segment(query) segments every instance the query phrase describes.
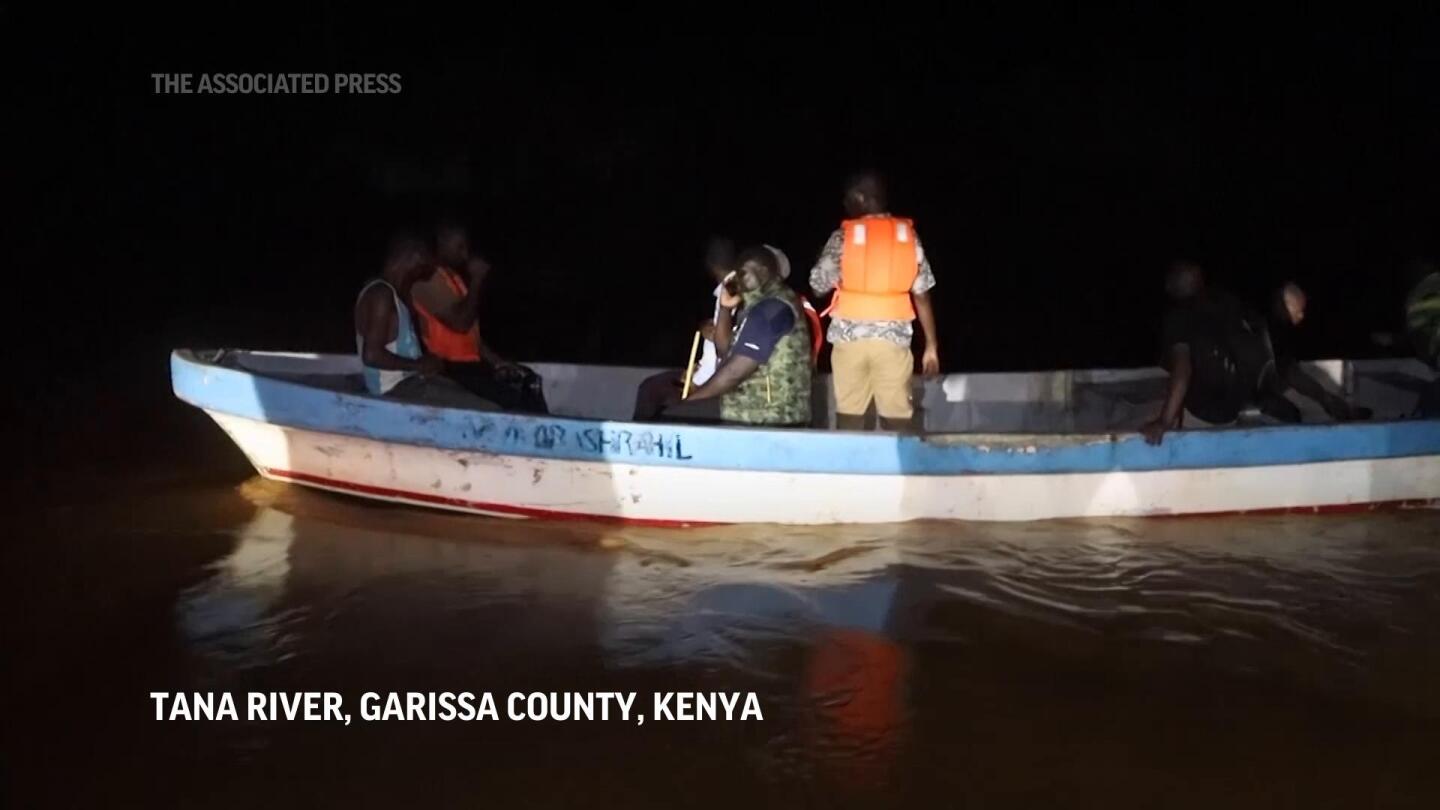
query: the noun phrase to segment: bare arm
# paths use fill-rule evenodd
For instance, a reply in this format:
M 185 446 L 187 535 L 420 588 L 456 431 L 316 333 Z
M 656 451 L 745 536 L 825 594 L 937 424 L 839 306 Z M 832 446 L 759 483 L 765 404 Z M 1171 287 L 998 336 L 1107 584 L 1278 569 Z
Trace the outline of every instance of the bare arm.
M 362 337 L 362 361 L 367 367 L 390 370 L 418 371 L 423 367 L 420 361 L 401 357 L 389 351 L 385 346 L 396 337 L 397 326 L 393 300 L 386 290 L 377 285 L 367 292 L 358 304 L 356 313 L 358 330 Z
M 1189 348 L 1186 344 L 1177 344 L 1170 349 L 1169 375 L 1166 398 L 1160 415 L 1141 430 L 1150 444 L 1159 444 L 1165 432 L 1175 427 L 1183 410 L 1184 402 L 1193 373 Z
M 691 391 L 687 400 L 702 400 L 720 396 L 731 391 L 747 379 L 760 367 L 760 363 L 748 356 L 736 355 L 727 358 L 706 383 Z
M 723 301 L 716 317 L 713 338 L 718 356 L 723 357 L 728 355 L 733 344 L 733 319 L 732 308 L 724 306 Z
M 922 371 L 927 376 L 933 376 L 939 373 L 938 338 L 933 308 L 931 298 L 928 292 L 912 294 L 916 311 L 925 340 L 925 346 L 922 361 Z
M 415 284 L 412 288 L 411 294 L 416 302 L 448 328 L 457 332 L 464 332 L 476 323 L 479 303 L 479 284 L 472 279 L 465 296 L 458 297 L 441 276 L 441 271 L 436 270 L 429 278 Z

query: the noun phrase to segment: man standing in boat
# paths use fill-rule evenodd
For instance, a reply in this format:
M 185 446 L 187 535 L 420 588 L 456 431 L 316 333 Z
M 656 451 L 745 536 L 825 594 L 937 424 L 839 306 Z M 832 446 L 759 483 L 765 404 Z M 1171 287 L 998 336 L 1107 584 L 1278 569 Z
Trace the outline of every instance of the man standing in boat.
M 825 314 L 833 314 L 827 335 L 833 347 L 831 361 L 836 404 L 836 427 L 847 430 L 863 430 L 865 413 L 874 400 L 882 430 L 907 430 L 912 420 L 911 384 L 915 364 L 911 349 L 914 320 L 919 319 L 925 340 L 921 368 L 926 377 L 939 374 L 938 340 L 929 292 L 935 285 L 935 277 L 910 220 L 889 214 L 884 185 L 880 175 L 866 172 L 856 176 L 845 186 L 844 207 L 849 218 L 831 235 L 810 275 L 810 285 L 818 297 L 835 290 Z
M 486 408 L 489 404 L 471 395 L 453 381 L 440 376 L 445 364 L 438 356 L 425 353 L 408 303 L 414 284 L 432 270 L 431 257 L 425 242 L 413 236 L 401 235 L 393 240 L 388 250 L 381 277 L 366 284 L 359 295 L 354 310 L 357 352 L 362 363 L 365 386 L 369 394 L 451 407 Z
M 740 258 L 734 280 L 737 291 L 723 286 L 713 335 L 721 361 L 712 376 L 681 402 L 682 391 L 671 389 L 667 396 L 667 415 L 683 419 L 689 416 L 691 411 L 706 407 L 706 401 L 719 398 L 720 419 L 726 423 L 789 427 L 810 426 L 812 365 L 808 323 L 797 295 L 785 284 L 775 252 L 765 246 L 747 249 Z M 738 329 L 733 328 L 732 313 L 743 305 L 743 317 Z
M 482 339 L 478 325 L 480 289 L 490 267 L 481 257 L 471 255 L 468 235 L 464 227 L 452 222 L 444 222 L 436 230 L 436 262 L 433 272 L 414 283 L 411 300 L 420 317 L 422 340 L 428 351 L 445 361 L 445 374 L 478 396 L 494 402 L 503 409 L 534 413 L 547 413 L 540 377 L 531 370 L 501 358 Z

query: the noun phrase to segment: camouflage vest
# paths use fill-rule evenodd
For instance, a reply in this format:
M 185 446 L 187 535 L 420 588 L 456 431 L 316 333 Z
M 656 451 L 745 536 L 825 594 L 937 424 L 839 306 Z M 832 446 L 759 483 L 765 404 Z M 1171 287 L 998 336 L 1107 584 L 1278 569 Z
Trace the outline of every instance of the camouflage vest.
M 1433 366 L 1440 365 L 1440 273 L 1432 273 L 1419 282 L 1406 297 L 1406 325 L 1408 335 L 1418 357 Z
M 794 326 L 776 345 L 768 360 L 736 388 L 721 396 L 721 416 L 724 421 L 758 425 L 809 425 L 811 421 L 811 393 L 812 367 L 808 320 L 801 312 L 798 298 L 789 288 L 781 285 L 779 289 L 763 294 L 746 294 L 745 306 L 748 310 L 767 298 L 777 298 L 785 302 L 795 315 Z

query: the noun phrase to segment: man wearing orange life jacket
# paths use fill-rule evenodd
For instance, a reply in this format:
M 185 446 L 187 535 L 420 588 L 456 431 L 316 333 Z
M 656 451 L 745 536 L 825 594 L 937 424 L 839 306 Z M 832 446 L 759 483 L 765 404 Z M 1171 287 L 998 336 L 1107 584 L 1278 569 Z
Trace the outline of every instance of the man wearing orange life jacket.
M 925 339 L 921 368 L 927 377 L 940 373 L 936 329 L 929 292 L 936 282 L 911 221 L 888 214 L 883 181 L 876 173 L 862 173 L 847 183 L 844 204 L 849 218 L 832 234 L 810 276 L 810 284 L 817 296 L 836 291 L 827 312 L 833 317 L 826 334 L 832 345 L 831 364 L 836 403 L 836 428 L 859 431 L 871 401 L 875 402 L 882 430 L 908 430 L 913 414 L 910 389 L 915 363 L 911 350 L 914 320 L 919 319 Z
M 487 346 L 481 337 L 478 325 L 480 289 L 490 268 L 483 259 L 471 255 L 467 231 L 462 226 L 446 222 L 436 229 L 436 265 L 432 273 L 413 286 L 412 300 L 422 326 L 421 337 L 427 351 L 445 361 L 446 375 L 477 395 L 494 402 L 504 410 L 546 413 L 540 377 L 531 370 L 503 359 Z

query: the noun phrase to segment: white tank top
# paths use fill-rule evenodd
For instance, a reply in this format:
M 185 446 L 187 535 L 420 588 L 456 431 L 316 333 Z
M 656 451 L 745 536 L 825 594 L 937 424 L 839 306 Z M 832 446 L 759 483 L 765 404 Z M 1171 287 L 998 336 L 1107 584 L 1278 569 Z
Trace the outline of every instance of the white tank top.
M 397 315 L 396 337 L 384 347 L 393 354 L 406 359 L 418 359 L 423 355 L 409 310 L 400 299 L 394 287 L 382 279 L 375 279 L 365 285 L 360 294 L 361 298 L 375 284 L 384 285 L 391 294 Z M 363 373 L 367 390 L 373 395 L 383 395 L 416 372 L 402 370 L 380 369 L 364 366 Z M 363 366 L 364 358 L 364 337 L 356 332 L 356 349 Z

